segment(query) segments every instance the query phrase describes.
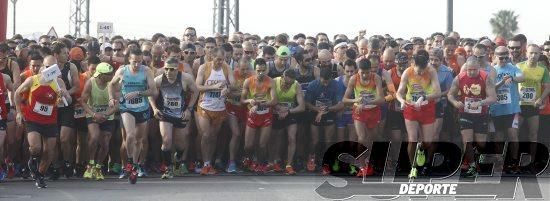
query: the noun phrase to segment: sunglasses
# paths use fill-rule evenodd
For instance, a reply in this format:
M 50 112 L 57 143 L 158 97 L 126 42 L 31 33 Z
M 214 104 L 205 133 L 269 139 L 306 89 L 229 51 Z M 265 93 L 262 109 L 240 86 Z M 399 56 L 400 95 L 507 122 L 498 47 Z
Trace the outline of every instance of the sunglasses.
M 44 42 L 40 44 L 43 44 L 41 45 L 48 46 L 52 44 L 48 42 Z
M 509 46 L 508 48 L 512 50 L 518 50 L 522 47 L 518 46 Z
M 542 51 L 549 52 L 550 52 L 550 49 L 545 49 Z
M 475 58 L 480 59 L 485 57 L 485 55 L 481 55 L 479 56 L 473 55 Z
M 498 59 L 502 61 L 505 60 L 506 60 L 510 57 L 504 56 L 499 56 Z
M 188 54 L 193 55 L 197 53 L 193 51 L 192 51 L 184 51 L 184 54 Z
M 407 46 L 403 48 L 405 49 L 403 50 L 407 50 L 408 51 L 413 49 L 413 46 Z

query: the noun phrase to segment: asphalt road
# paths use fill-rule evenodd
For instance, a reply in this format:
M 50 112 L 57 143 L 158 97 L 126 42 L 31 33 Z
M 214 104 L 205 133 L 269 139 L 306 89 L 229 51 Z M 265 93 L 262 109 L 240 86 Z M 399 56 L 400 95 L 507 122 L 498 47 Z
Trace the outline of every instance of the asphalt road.
M 88 181 L 81 179 L 61 179 L 57 181 L 49 181 L 47 189 L 38 189 L 34 186 L 34 182 L 29 180 L 10 180 L 0 184 L 0 200 L 16 201 L 21 200 L 131 200 L 243 200 L 293 200 L 328 200 L 315 191 L 323 182 L 327 181 L 336 187 L 342 187 L 351 184 L 343 179 L 331 176 L 318 176 L 314 175 L 298 176 L 278 176 L 268 175 L 264 176 L 250 175 L 226 175 L 206 176 L 190 175 L 161 181 L 158 177 L 140 178 L 135 185 L 128 184 L 127 180 L 122 180 L 112 177 L 102 181 Z M 538 177 L 538 181 L 544 200 L 550 200 L 550 176 Z M 384 186 L 368 185 L 361 185 L 362 189 L 369 188 L 369 192 L 386 190 Z M 515 200 L 521 200 L 525 199 L 521 185 L 517 185 Z M 348 200 L 374 200 L 374 198 L 367 196 L 354 196 Z M 428 197 L 428 200 L 454 200 L 454 197 Z M 394 200 L 407 200 L 411 198 L 402 196 Z M 515 183 L 515 179 L 508 179 L 508 184 Z M 480 192 L 486 192 L 490 189 L 479 189 Z M 484 200 L 495 200 L 485 198 Z

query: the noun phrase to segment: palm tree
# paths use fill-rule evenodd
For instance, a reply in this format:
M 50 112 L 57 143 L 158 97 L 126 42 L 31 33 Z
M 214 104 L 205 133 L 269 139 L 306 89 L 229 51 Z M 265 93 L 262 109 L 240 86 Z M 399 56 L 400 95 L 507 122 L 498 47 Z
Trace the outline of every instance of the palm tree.
M 493 18 L 490 19 L 490 23 L 492 27 L 492 30 L 493 34 L 507 38 L 507 39 L 512 37 L 514 32 L 518 31 L 518 23 L 517 18 L 518 20 L 519 15 L 515 15 L 514 11 L 510 10 L 501 10 L 496 13 L 493 13 Z

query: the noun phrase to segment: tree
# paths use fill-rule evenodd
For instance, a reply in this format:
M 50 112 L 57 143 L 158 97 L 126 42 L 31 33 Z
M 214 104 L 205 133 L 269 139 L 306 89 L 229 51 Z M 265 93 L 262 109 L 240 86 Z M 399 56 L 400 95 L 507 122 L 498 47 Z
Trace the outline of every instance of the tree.
M 511 10 L 501 10 L 496 13 L 493 13 L 493 18 L 490 19 L 490 23 L 492 27 L 492 31 L 495 35 L 504 37 L 505 38 L 511 38 L 513 35 L 518 29 L 518 23 L 517 18 L 518 20 L 519 15 L 517 15 Z

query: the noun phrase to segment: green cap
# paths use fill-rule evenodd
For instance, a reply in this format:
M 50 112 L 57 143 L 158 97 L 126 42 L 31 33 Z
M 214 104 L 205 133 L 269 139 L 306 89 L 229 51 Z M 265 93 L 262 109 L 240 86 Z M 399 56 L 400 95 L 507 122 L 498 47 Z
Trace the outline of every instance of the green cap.
M 291 55 L 290 49 L 286 46 L 281 46 L 277 49 L 276 53 L 278 57 L 290 57 Z
M 100 75 L 101 74 L 111 73 L 113 71 L 113 67 L 110 64 L 103 62 L 97 65 L 94 75 L 92 76 L 95 77 L 96 77 Z

